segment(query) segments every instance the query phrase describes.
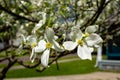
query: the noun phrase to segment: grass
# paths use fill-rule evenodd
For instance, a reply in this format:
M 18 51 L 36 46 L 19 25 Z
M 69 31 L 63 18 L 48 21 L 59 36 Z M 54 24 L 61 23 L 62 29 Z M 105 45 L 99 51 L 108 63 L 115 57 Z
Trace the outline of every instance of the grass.
M 41 73 L 40 72 L 36 72 L 36 70 L 34 69 L 22 69 L 12 70 L 8 71 L 7 76 L 5 77 L 10 78 L 16 78 L 29 77 L 33 77 L 48 76 L 52 76 L 61 75 L 65 75 L 80 74 L 90 73 L 93 72 L 98 71 L 98 69 L 94 67 L 95 61 L 95 59 L 91 60 L 93 61 L 85 60 L 79 60 L 67 62 L 61 63 L 59 63 L 59 68 L 61 69 L 57 70 L 56 67 L 56 65 L 54 64 L 50 65 L 50 67 L 46 69 L 46 70 Z

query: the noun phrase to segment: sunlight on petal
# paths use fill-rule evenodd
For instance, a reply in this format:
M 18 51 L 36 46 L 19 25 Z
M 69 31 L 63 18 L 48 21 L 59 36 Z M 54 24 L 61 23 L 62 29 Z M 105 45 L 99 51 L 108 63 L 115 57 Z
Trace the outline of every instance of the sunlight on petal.
M 71 51 L 69 50 L 73 50 L 77 47 L 77 43 L 75 42 L 69 41 L 67 41 L 63 43 L 63 45 L 65 49 Z
M 46 49 L 41 56 L 41 63 L 44 67 L 48 67 L 49 58 L 50 50 L 48 49 Z
M 87 59 L 92 60 L 91 50 L 90 52 L 89 49 L 86 45 L 82 45 L 84 46 L 78 46 L 77 51 L 78 56 L 82 59 Z

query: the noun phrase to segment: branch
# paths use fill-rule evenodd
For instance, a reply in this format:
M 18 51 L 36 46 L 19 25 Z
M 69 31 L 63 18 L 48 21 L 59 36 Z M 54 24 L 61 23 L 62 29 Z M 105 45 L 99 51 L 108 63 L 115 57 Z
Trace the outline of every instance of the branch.
M 4 49 L 0 49 L 0 52 L 5 51 L 11 47 L 12 46 L 8 46 L 6 47 L 2 48 Z
M 35 68 L 36 67 L 41 63 L 39 59 L 38 58 L 38 62 L 36 64 L 32 65 L 26 64 L 21 60 L 22 61 L 17 60 L 17 63 L 27 68 Z
M 0 59 L 0 62 L 7 60 L 8 60 L 8 57 L 4 57 L 6 58 Z
M 33 22 L 38 23 L 38 20 L 34 20 L 27 18 L 23 16 L 20 16 L 20 15 L 13 12 L 9 10 L 8 10 L 5 8 L 0 4 L 0 9 L 15 17 L 19 18 L 17 19 L 22 19 Z
M 102 12 L 108 4 L 109 3 L 113 0 L 111 0 L 105 3 L 106 0 L 101 0 L 101 1 L 100 5 L 95 13 L 87 22 L 88 23 L 85 23 L 82 27 L 94 24 L 95 23 Z

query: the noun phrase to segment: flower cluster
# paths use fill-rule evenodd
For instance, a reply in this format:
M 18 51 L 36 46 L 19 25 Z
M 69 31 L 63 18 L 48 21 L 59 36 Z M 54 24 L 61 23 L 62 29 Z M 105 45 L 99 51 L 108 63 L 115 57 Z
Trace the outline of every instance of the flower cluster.
M 99 46 L 102 42 L 103 41 L 101 37 L 97 34 L 95 32 L 97 31 L 98 27 L 97 25 L 92 25 L 94 26 L 88 26 L 85 31 L 85 33 L 82 33 L 82 32 L 79 28 L 75 26 L 74 28 L 73 26 L 72 32 L 70 34 L 72 41 L 67 41 L 63 43 L 63 45 L 65 49 L 71 51 L 69 50 L 74 50 L 77 46 L 77 52 L 78 56 L 82 59 L 88 59 L 92 60 L 91 52 L 92 53 L 94 49 L 94 47 L 99 47 Z
M 93 51 L 95 47 L 99 47 L 99 46 L 103 41 L 101 37 L 97 34 L 95 33 L 98 29 L 98 25 L 95 25 L 89 26 L 85 29 L 84 33 L 82 32 L 78 26 L 76 26 L 72 27 L 71 32 L 69 34 L 71 40 L 62 42 L 62 44 L 58 44 L 60 43 L 56 41 L 60 38 L 56 36 L 54 31 L 53 28 L 47 27 L 46 27 L 42 37 L 41 36 L 38 40 L 36 35 L 35 31 L 42 27 L 41 26 L 42 25 L 43 25 L 42 21 L 41 21 L 37 24 L 36 25 L 34 29 L 33 28 L 34 35 L 27 37 L 27 40 L 23 35 L 21 36 L 23 39 L 24 44 L 26 42 L 28 43 L 29 42 L 30 47 L 31 45 L 32 52 L 30 58 L 31 62 L 35 62 L 34 61 L 36 57 L 37 53 L 42 53 L 41 58 L 41 63 L 44 67 L 48 67 L 50 52 L 51 54 L 51 50 L 54 51 L 58 52 L 71 51 L 76 49 L 77 47 L 77 55 L 82 59 L 87 59 L 92 60 L 92 58 L 91 54 Z M 38 26 L 39 24 L 40 26 Z

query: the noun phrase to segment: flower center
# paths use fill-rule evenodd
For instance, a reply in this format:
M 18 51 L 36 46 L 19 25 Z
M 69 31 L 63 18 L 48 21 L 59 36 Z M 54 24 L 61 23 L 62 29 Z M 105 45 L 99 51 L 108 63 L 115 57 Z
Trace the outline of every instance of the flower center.
M 46 42 L 46 48 L 51 48 L 52 46 L 52 44 L 48 42 L 47 44 Z
M 84 39 L 85 38 L 89 36 L 89 33 L 84 33 L 86 34 L 83 34 Z
M 78 38 L 77 42 L 81 47 L 83 44 L 83 40 L 79 39 Z
M 37 46 L 37 43 L 35 42 L 33 43 L 32 43 L 31 47 L 33 48 Z

